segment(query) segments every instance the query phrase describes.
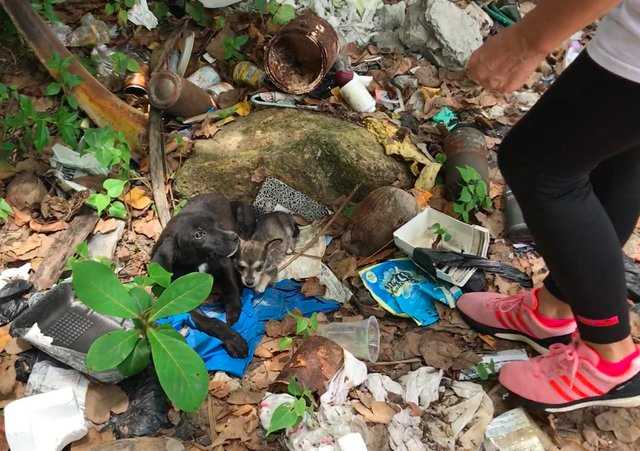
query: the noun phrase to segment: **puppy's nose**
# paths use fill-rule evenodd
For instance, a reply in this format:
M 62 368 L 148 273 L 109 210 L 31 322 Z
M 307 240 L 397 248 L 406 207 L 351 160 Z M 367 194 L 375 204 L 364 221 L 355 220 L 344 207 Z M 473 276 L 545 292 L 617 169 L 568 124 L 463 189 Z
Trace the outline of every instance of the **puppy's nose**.
M 254 286 L 255 282 L 255 280 L 253 279 L 245 279 L 245 286 L 246 286 L 250 288 Z

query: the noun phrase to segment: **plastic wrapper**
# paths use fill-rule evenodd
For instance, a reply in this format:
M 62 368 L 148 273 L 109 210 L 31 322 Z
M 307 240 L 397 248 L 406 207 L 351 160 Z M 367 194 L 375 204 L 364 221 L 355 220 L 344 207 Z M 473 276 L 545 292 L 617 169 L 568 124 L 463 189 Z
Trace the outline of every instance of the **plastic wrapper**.
M 89 47 L 109 43 L 111 39 L 111 32 L 108 26 L 105 22 L 98 20 L 90 13 L 89 13 L 82 17 L 80 27 L 70 33 L 67 37 L 67 45 L 71 47 Z

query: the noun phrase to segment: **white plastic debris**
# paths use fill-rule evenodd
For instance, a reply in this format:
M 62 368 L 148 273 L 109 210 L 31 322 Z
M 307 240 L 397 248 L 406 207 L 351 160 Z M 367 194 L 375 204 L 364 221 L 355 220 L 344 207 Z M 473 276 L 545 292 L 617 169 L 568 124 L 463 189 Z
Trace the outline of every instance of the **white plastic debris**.
M 242 0 L 200 0 L 201 3 L 207 8 L 220 8 L 225 7 L 239 2 Z
M 425 366 L 418 369 L 403 376 L 400 380 L 405 389 L 404 398 L 405 402 L 411 402 L 417 405 L 423 409 L 427 409 L 431 402 L 438 400 L 439 396 L 439 388 L 443 375 L 443 371 L 430 367 Z
M 506 412 L 494 418 L 488 426 L 485 434 L 484 447 L 486 451 L 543 451 L 551 448 L 552 443 L 550 438 L 536 425 L 522 408 L 517 408 Z
M 294 397 L 288 394 L 275 394 L 267 392 L 260 404 L 260 411 L 259 416 L 262 427 L 268 431 L 274 411 L 281 405 L 287 403 L 296 401 Z
M 388 400 L 388 394 L 390 393 L 402 396 L 404 395 L 404 388 L 397 382 L 392 380 L 389 376 L 378 373 L 373 373 L 368 375 L 365 385 L 376 401 L 380 401 L 383 402 Z
M 137 0 L 133 6 L 128 13 L 128 20 L 136 25 L 141 25 L 145 27 L 149 30 L 155 29 L 158 25 L 158 19 L 149 8 L 146 0 Z
M 340 92 L 345 101 L 354 111 L 369 113 L 376 111 L 376 100 L 371 95 L 363 83 L 358 79 L 354 78 L 344 85 L 340 90 Z
M 214 86 L 222 81 L 220 76 L 214 68 L 210 66 L 203 66 L 190 75 L 187 79 L 189 81 L 203 89 L 208 90 Z
M 87 153 L 83 155 L 61 144 L 54 144 L 52 148 L 53 152 L 53 156 L 50 160 L 50 164 L 54 171 L 55 175 L 62 185 L 62 189 L 69 189 L 81 191 L 87 188 L 72 181 L 75 178 L 90 175 L 99 175 L 106 176 L 110 170 L 100 164 L 93 153 Z
M 35 364 L 29 377 L 25 391 L 25 396 L 30 396 L 50 392 L 67 388 L 71 388 L 74 394 L 80 408 L 84 413 L 86 395 L 89 383 L 89 380 L 79 372 L 75 370 L 56 367 L 48 361 L 39 361 Z
M 87 434 L 88 430 L 86 426 L 83 413 L 80 408 L 73 389 L 67 388 L 24 398 L 8 403 L 4 410 L 6 439 L 12 451 L 60 451 L 69 443 L 79 440 Z
M 334 300 L 340 303 L 344 303 L 348 301 L 352 298 L 353 294 L 337 277 L 328 266 L 321 262 L 321 270 L 317 277 L 318 277 L 320 284 L 326 287 L 326 291 L 324 295 L 319 297 L 325 299 Z
M 365 442 L 360 433 L 350 433 L 338 439 L 338 444 L 340 448 L 340 451 L 367 451 L 368 449 Z
M 391 423 L 388 425 L 389 437 L 389 445 L 393 451 L 426 451 L 427 449 L 422 439 L 422 430 L 420 426 L 421 421 L 421 417 L 417 416 L 411 416 L 409 409 L 405 409 L 393 416 Z
M 344 366 L 334 376 L 330 382 L 326 391 L 321 397 L 321 404 L 332 405 L 340 405 L 345 403 L 348 397 L 348 394 L 351 389 L 360 385 L 366 381 L 367 377 L 367 369 L 366 365 L 355 357 L 349 352 L 344 349 Z
M 51 346 L 53 343 L 53 337 L 51 337 L 44 335 L 39 327 L 38 323 L 36 321 L 31 327 L 24 336 L 23 338 L 34 346 L 38 347 L 38 345 L 43 346 Z
M 29 278 L 29 273 L 31 269 L 31 263 L 27 263 L 17 268 L 8 268 L 0 272 L 0 291 L 8 283 L 13 280 L 17 279 L 28 280 Z

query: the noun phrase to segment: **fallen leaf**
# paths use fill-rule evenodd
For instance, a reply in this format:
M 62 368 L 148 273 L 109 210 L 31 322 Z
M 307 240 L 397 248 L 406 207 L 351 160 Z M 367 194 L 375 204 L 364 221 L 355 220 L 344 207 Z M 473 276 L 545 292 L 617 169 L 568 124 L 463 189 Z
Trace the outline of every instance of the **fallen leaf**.
M 86 394 L 86 403 L 85 415 L 88 419 L 97 424 L 105 423 L 109 420 L 111 412 L 118 414 L 123 413 L 128 409 L 129 403 L 128 397 L 122 389 L 116 385 L 91 383 Z
M 25 259 L 29 259 L 24 255 L 41 247 L 42 241 L 41 235 L 37 234 L 31 234 L 26 240 L 19 242 L 13 243 L 11 247 L 8 250 L 12 252 L 16 257 L 25 257 Z
M 5 397 L 13 392 L 16 381 L 16 377 L 15 362 L 16 358 L 13 356 L 8 357 L 4 357 L 0 362 L 0 397 Z
M 513 295 L 519 292 L 521 289 L 520 285 L 516 282 L 510 281 L 505 279 L 498 275 L 496 275 L 494 281 L 496 287 L 498 292 L 502 294 Z
M 354 401 L 352 404 L 355 410 L 364 417 L 365 421 L 373 423 L 388 424 L 390 423 L 392 418 L 397 412 L 385 402 L 379 401 L 372 401 L 370 409 L 366 407 L 359 401 Z
M 640 419 L 640 412 L 636 412 L 637 409 L 612 409 L 602 413 L 595 417 L 595 422 L 599 429 L 608 432 L 613 432 L 617 439 L 625 443 L 633 443 L 640 438 L 640 427 L 636 425 Z
M 40 233 L 51 233 L 60 231 L 65 230 L 69 227 L 69 223 L 62 221 L 58 221 L 51 223 L 47 223 L 43 224 L 36 221 L 32 219 L 29 223 L 29 227 L 35 232 Z
M 237 103 L 235 107 L 235 111 L 239 116 L 244 117 L 249 115 L 251 111 L 251 104 L 247 101 L 246 100 L 242 102 Z
M 500 238 L 504 233 L 504 212 L 497 209 L 495 209 L 489 216 L 481 212 L 477 212 L 475 215 L 476 219 L 485 227 L 490 231 L 490 234 L 493 239 Z
M 25 340 L 19 337 L 12 337 L 11 341 L 5 346 L 5 351 L 10 355 L 16 355 L 28 350 L 32 349 L 32 345 Z
M 331 268 L 336 276 L 342 281 L 343 281 L 354 275 L 356 270 L 358 266 L 358 259 L 352 256 L 348 256 L 348 257 L 336 262 Z
M 209 382 L 208 388 L 211 395 L 219 399 L 226 398 L 230 393 L 239 389 L 240 387 L 240 383 L 237 379 L 229 377 L 226 373 L 222 372 L 217 372 L 214 376 Z
M 22 211 L 16 208 L 12 208 L 12 211 L 13 221 L 16 225 L 21 227 L 31 221 L 31 216 L 28 212 Z
M 440 369 L 446 370 L 451 369 L 464 369 L 469 368 L 481 361 L 480 357 L 471 351 L 465 351 L 455 341 L 454 335 L 446 333 L 427 330 L 421 337 L 420 351 L 424 360 L 427 365 Z
M 135 232 L 143 235 L 151 239 L 156 240 L 158 239 L 162 231 L 162 227 L 158 219 L 154 217 L 153 219 L 149 220 L 144 219 L 133 221 L 133 228 Z
M 12 337 L 9 332 L 10 328 L 9 324 L 6 325 L 1 327 L 0 328 L 0 352 L 4 351 L 6 346 L 11 342 L 12 338 Z
M 250 391 L 243 389 L 238 390 L 230 394 L 227 400 L 228 403 L 234 405 L 257 404 L 261 402 L 264 396 L 264 392 L 256 392 Z
M 116 437 L 111 429 L 107 428 L 101 432 L 92 427 L 89 427 L 88 434 L 81 439 L 70 444 L 70 451 L 91 451 L 97 446 L 112 442 L 116 440 Z
M 493 336 L 480 334 L 478 336 L 487 346 L 493 350 L 496 350 L 496 340 Z
M 151 198 L 147 196 L 145 191 L 141 188 L 136 186 L 129 191 L 124 197 L 123 199 L 125 203 L 135 209 L 143 210 L 149 206 L 152 202 Z
M 322 296 L 326 293 L 327 287 L 321 284 L 319 279 L 316 277 L 311 277 L 313 278 L 306 279 L 304 283 L 301 288 L 302 294 L 306 297 L 313 297 Z
M 96 225 L 93 232 L 95 234 L 99 233 L 104 234 L 108 233 L 116 229 L 117 225 L 117 220 L 114 218 L 107 219 L 100 219 Z
M 15 400 L 23 398 L 25 396 L 25 392 L 26 384 L 22 383 L 23 382 L 16 381 L 12 392 L 5 396 L 0 395 L 0 410 L 7 406 L 6 405 Z
M 432 196 L 432 192 L 420 190 L 416 188 L 411 188 L 411 192 L 415 198 L 417 203 L 420 210 L 423 210 L 429 206 L 429 202 Z
M 279 342 L 279 338 L 275 338 L 263 337 L 262 341 L 256 348 L 254 355 L 261 358 L 272 358 L 274 354 L 280 352 Z
M 201 123 L 199 127 L 194 133 L 194 138 L 212 138 L 217 134 L 220 129 L 217 125 L 212 118 L 207 118 Z

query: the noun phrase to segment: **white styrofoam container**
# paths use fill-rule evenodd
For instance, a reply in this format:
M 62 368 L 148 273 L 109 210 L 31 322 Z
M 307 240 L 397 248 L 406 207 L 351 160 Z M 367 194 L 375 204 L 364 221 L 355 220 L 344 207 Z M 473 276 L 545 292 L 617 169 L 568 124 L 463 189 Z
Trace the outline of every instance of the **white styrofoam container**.
M 436 237 L 430 228 L 435 224 L 439 223 L 452 237 L 450 241 L 444 241 L 440 242 L 440 248 L 472 255 L 483 257 L 487 256 L 490 240 L 489 230 L 483 227 L 467 224 L 432 208 L 427 208 L 407 223 L 394 232 L 394 241 L 397 247 L 410 257 L 412 257 L 414 248 L 431 248 Z M 466 269 L 446 267 L 437 268 L 437 276 L 441 279 L 460 287 L 466 284 L 477 269 L 473 268 Z

